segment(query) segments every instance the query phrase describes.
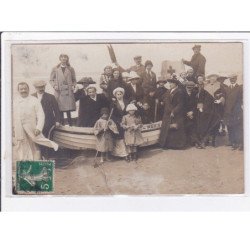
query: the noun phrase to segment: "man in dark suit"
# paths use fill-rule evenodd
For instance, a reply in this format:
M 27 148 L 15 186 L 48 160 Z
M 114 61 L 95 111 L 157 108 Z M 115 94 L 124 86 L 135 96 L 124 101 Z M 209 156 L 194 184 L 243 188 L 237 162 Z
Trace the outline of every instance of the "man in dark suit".
M 205 70 L 206 58 L 200 53 L 201 49 L 201 45 L 196 45 L 192 48 L 194 52 L 194 54 L 190 61 L 189 61 L 182 59 L 182 62 L 187 65 L 193 68 L 193 75 L 195 78 L 199 75 L 205 75 Z
M 97 94 L 95 84 L 91 84 L 93 85 L 89 85 L 86 89 L 86 94 L 84 89 L 79 89 L 74 93 L 75 97 L 75 100 L 78 101 L 79 99 L 79 108 L 78 115 L 77 126 L 84 127 L 94 127 L 96 121 L 100 118 L 100 114 L 101 108 L 107 108 L 109 107 L 109 103 L 107 98 L 106 98 L 104 94 Z
M 45 120 L 44 125 L 42 132 L 42 133 L 46 138 L 50 139 L 50 132 L 53 126 L 59 126 L 61 117 L 59 108 L 55 96 L 46 92 L 45 93 L 46 82 L 41 80 L 42 81 L 37 81 L 33 84 L 36 90 L 36 93 L 32 94 L 32 95 L 40 100 L 45 116 Z M 42 146 L 40 146 L 41 154 L 42 158 L 45 159 L 49 158 L 51 152 L 49 148 Z
M 129 95 L 129 100 L 132 101 L 134 101 L 136 103 L 142 103 L 144 95 L 144 92 L 142 86 L 140 84 L 140 78 L 135 72 L 131 72 L 130 74 L 129 83 L 127 86 L 127 90 L 130 96 Z
M 144 92 L 145 96 L 146 95 L 149 93 L 149 89 L 153 89 L 152 88 L 156 89 L 157 85 L 156 84 L 156 74 L 152 71 L 153 63 L 149 60 L 148 59 L 145 63 L 145 68 L 146 68 L 143 74 L 142 75 L 142 85 Z
M 42 133 L 47 138 L 48 138 L 50 130 L 54 125 L 59 126 L 60 124 L 60 113 L 58 105 L 54 95 L 50 94 L 46 92 L 45 91 L 46 82 L 44 81 L 37 81 L 33 84 L 36 90 L 36 93 L 32 94 L 32 95 L 40 100 L 45 116 L 45 121 Z
M 242 102 L 243 91 L 243 87 L 237 83 L 237 74 L 233 74 L 229 76 L 230 84 L 229 86 L 223 84 L 224 89 L 225 93 L 225 97 L 224 116 L 224 121 L 227 126 L 228 133 L 229 139 L 229 146 L 232 146 L 232 149 L 236 149 L 240 146 L 238 128 L 237 130 L 238 125 L 237 120 L 238 120 L 239 112 L 237 108 Z
M 196 88 L 195 87 L 195 83 L 191 81 L 187 81 L 183 90 L 184 98 L 184 122 L 187 139 L 187 144 L 188 142 L 189 146 L 193 146 L 194 145 L 196 141 L 195 134 L 195 112 L 197 108 L 196 98 L 197 92 Z

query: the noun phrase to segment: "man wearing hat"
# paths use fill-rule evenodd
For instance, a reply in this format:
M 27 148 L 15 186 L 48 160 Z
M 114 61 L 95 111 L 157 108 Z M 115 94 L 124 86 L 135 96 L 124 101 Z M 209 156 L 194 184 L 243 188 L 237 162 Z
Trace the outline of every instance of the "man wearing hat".
M 238 121 L 237 123 L 239 113 L 237 107 L 238 106 L 243 103 L 243 87 L 237 83 L 237 74 L 232 74 L 228 76 L 230 83 L 230 85 L 228 86 L 224 84 L 223 85 L 225 92 L 225 98 L 224 117 L 224 121 L 227 126 L 228 133 L 229 139 L 229 146 L 232 146 L 233 149 L 237 149 L 240 145 L 239 144 L 239 133 L 237 133 Z
M 47 139 L 49 135 L 49 132 L 54 125 L 59 126 L 60 124 L 60 113 L 57 101 L 56 102 L 55 96 L 46 92 L 45 93 L 46 82 L 41 80 L 42 81 L 37 81 L 33 84 L 36 90 L 36 93 L 32 94 L 32 96 L 36 97 L 41 103 L 45 116 L 45 120 L 43 129 L 42 133 Z
M 52 148 L 56 151 L 58 149 L 58 145 L 54 142 L 44 137 L 42 133 L 44 125 L 45 117 L 44 112 L 42 106 L 40 102 L 36 97 L 29 95 L 30 91 L 29 86 L 26 82 L 20 82 L 17 87 L 19 95 L 14 102 L 13 108 L 14 114 L 13 113 L 14 123 L 14 139 L 13 141 L 16 147 L 17 157 L 18 160 L 40 160 L 41 158 L 39 145 Z
M 132 71 L 136 72 L 141 78 L 142 76 L 145 71 L 145 67 L 142 63 L 142 56 L 138 55 L 134 57 L 135 65 L 130 67 L 130 68 L 126 70 L 129 74 Z
M 152 70 L 153 65 L 152 61 L 148 60 L 145 63 L 145 70 L 143 74 L 142 75 L 142 85 L 144 92 L 145 96 L 146 94 L 147 96 L 149 89 L 155 88 L 156 90 L 156 75 Z
M 168 81 L 170 85 L 170 90 L 166 94 L 164 101 L 164 112 L 161 129 L 159 143 L 162 148 L 168 148 L 177 149 L 184 148 L 186 144 L 186 136 L 184 126 L 184 100 L 183 91 L 178 86 L 180 82 L 175 79 L 169 79 Z
M 142 86 L 140 84 L 140 78 L 137 74 L 136 72 L 132 71 L 131 73 L 130 71 L 129 79 L 130 79 L 129 83 L 127 87 L 127 89 L 130 94 L 129 100 L 132 101 L 136 102 L 136 103 L 140 102 L 141 103 L 143 99 L 144 95 L 144 92 Z
M 196 141 L 195 136 L 195 113 L 197 104 L 196 101 L 197 89 L 194 87 L 196 86 L 194 82 L 190 81 L 188 81 L 185 83 L 184 94 L 184 116 L 185 114 L 184 121 L 186 134 L 187 138 L 187 142 L 189 146 L 193 146 Z
M 189 61 L 182 59 L 182 62 L 187 65 L 193 68 L 194 73 L 194 77 L 197 77 L 199 75 L 205 75 L 205 70 L 206 58 L 200 53 L 201 49 L 201 45 L 196 45 L 192 48 L 194 53 L 194 54 L 191 59 L 190 61 Z
M 78 90 L 75 94 L 75 100 L 78 101 L 79 99 L 79 106 L 78 115 L 77 126 L 84 127 L 92 127 L 96 124 L 95 123 L 99 118 L 101 108 L 108 107 L 109 105 L 108 100 L 105 96 L 104 94 L 97 94 L 96 84 L 90 84 L 86 89 L 86 94 L 84 89 Z

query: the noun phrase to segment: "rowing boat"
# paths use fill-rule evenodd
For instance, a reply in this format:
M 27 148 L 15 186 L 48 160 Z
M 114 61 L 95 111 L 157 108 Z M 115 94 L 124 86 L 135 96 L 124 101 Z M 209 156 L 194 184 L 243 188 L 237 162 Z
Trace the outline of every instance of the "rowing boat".
M 65 148 L 77 150 L 88 149 L 96 149 L 96 138 L 94 134 L 94 130 L 93 128 L 70 126 L 62 126 L 62 125 L 54 129 L 52 137 L 52 140 L 59 144 L 60 148 Z M 144 142 L 141 146 L 142 147 L 157 144 L 159 139 L 161 125 L 161 121 L 150 124 L 144 124 L 141 129 L 142 135 Z

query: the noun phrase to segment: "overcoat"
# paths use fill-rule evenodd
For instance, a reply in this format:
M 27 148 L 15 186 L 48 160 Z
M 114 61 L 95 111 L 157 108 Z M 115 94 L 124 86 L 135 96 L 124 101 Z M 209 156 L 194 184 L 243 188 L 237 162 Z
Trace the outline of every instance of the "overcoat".
M 118 134 L 118 130 L 116 124 L 111 120 L 108 121 L 101 118 L 95 123 L 94 128 L 94 133 L 97 139 L 96 146 L 96 150 L 99 152 L 106 152 L 113 151 L 114 145 L 114 140 L 113 136 L 114 134 Z M 107 130 L 104 132 L 105 128 Z
M 205 75 L 205 70 L 206 58 L 200 53 L 196 54 L 194 54 L 191 59 L 192 60 L 188 61 L 184 60 L 184 64 L 185 64 L 193 68 L 194 73 L 193 74 L 194 77 L 197 77 L 199 75 Z
M 123 116 L 122 120 L 121 125 L 125 131 L 124 136 L 125 144 L 128 146 L 138 146 L 144 143 L 144 142 L 140 129 L 142 126 L 141 116 L 137 116 L 128 114 L 124 116 Z
M 53 68 L 53 69 L 50 76 L 50 82 L 52 86 L 55 90 L 55 96 L 58 103 L 59 109 L 61 111 L 74 111 L 76 110 L 76 106 L 75 101 L 73 90 L 73 86 L 76 85 L 76 78 L 74 69 L 72 67 L 68 66 L 65 67 L 65 71 L 63 72 L 62 68 L 59 64 L 59 66 Z M 55 88 L 57 85 L 57 91 Z
M 142 86 L 145 94 L 148 94 L 150 89 L 153 90 L 151 89 L 156 89 L 157 85 L 156 84 L 156 74 L 152 71 L 151 70 L 150 74 L 146 71 L 145 70 L 142 74 Z
M 77 102 L 79 99 L 79 106 L 78 115 L 77 126 L 84 127 L 93 127 L 98 119 L 100 118 L 100 114 L 101 108 L 107 107 L 105 108 L 109 108 L 108 100 L 105 96 L 104 94 L 97 94 L 96 96 L 96 100 L 94 100 L 87 95 L 85 93 L 83 90 L 78 90 L 75 94 L 75 98 Z
M 196 120 L 196 132 L 199 139 L 202 140 L 208 136 L 218 124 L 220 121 L 220 117 L 221 117 L 217 110 L 215 105 L 213 96 L 209 94 L 206 90 L 202 89 L 197 95 L 197 99 Z M 201 108 L 202 110 L 198 109 Z
M 44 124 L 43 131 L 42 131 L 45 137 L 48 137 L 49 132 L 52 127 L 53 126 L 54 126 L 56 122 L 60 122 L 60 113 L 59 109 L 58 104 L 54 96 L 46 92 L 42 95 L 41 103 L 45 116 L 45 120 Z M 37 93 L 35 93 L 31 95 L 35 97 L 37 98 Z
M 242 95 L 243 89 L 242 85 L 240 85 L 236 84 L 232 89 L 231 87 L 224 84 L 223 85 L 225 95 L 225 99 L 224 114 L 224 120 L 225 124 L 231 126 L 229 125 L 233 122 L 235 113 L 233 111 L 235 106 L 238 101 L 242 99 Z
M 159 143 L 161 147 L 173 148 L 175 149 L 184 147 L 186 143 L 186 137 L 184 127 L 184 102 L 183 91 L 178 88 L 176 88 L 173 92 L 167 91 L 164 102 L 165 102 L 164 108 L 164 112 L 161 129 Z M 178 128 L 171 128 L 171 124 L 176 124 Z M 174 117 L 171 117 L 171 113 L 173 113 Z

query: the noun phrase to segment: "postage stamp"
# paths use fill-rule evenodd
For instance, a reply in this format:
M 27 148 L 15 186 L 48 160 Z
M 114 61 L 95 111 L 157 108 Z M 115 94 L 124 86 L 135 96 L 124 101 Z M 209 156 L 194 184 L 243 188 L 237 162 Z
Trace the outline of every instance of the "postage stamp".
M 16 181 L 16 190 L 18 194 L 25 193 L 25 194 L 30 193 L 30 194 L 43 193 L 48 193 L 53 192 L 54 188 L 54 161 L 19 161 L 17 162 Z

